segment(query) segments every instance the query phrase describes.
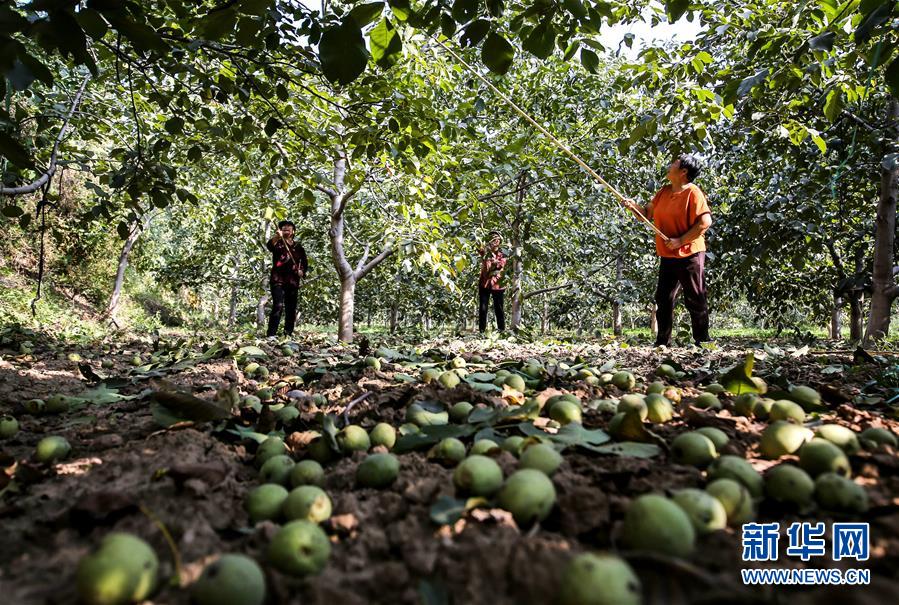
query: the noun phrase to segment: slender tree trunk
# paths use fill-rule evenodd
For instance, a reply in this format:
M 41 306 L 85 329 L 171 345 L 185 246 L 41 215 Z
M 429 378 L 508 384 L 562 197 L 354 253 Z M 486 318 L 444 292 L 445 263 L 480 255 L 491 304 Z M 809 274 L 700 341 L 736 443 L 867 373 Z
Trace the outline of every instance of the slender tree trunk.
M 622 324 L 621 301 L 621 282 L 623 275 L 623 257 L 619 254 L 616 259 L 616 297 L 613 303 L 612 313 L 613 317 L 613 332 L 615 336 L 621 336 L 623 332 Z
M 834 303 L 831 315 L 830 328 L 830 338 L 834 340 L 839 340 L 841 337 L 842 323 L 841 319 L 842 317 L 842 310 L 843 300 L 841 296 L 835 293 L 834 298 Z
M 398 301 L 393 300 L 389 309 L 389 330 L 391 334 L 395 333 L 397 329 L 398 323 L 399 308 Z
M 346 256 L 344 242 L 346 207 L 356 191 L 346 191 L 345 180 L 347 165 L 346 151 L 340 150 L 334 162 L 333 180 L 334 190 L 318 187 L 330 197 L 331 206 L 329 236 L 332 260 L 340 280 L 340 302 L 338 320 L 338 339 L 342 342 L 351 343 L 354 336 L 354 319 L 355 289 L 357 282 L 394 252 L 392 244 L 387 244 L 376 257 L 368 260 L 368 245 L 354 270 Z
M 340 341 L 349 343 L 353 341 L 354 319 L 355 291 L 356 282 L 354 277 L 350 276 L 350 278 L 341 281 L 340 294 L 338 337 Z
M 541 334 L 545 334 L 549 328 L 549 320 L 550 322 L 549 313 L 549 303 L 548 299 L 544 298 L 543 311 L 541 319 Z
M 893 275 L 893 262 L 897 196 L 899 196 L 899 169 L 895 160 L 881 169 L 880 196 L 876 213 L 876 225 L 873 266 L 873 287 L 870 312 L 864 340 L 866 346 L 870 345 L 874 340 L 883 338 L 888 334 L 890 321 L 891 305 L 897 293 Z M 888 128 L 886 135 L 888 151 L 893 151 L 893 147 L 897 141 L 897 120 L 899 120 L 899 100 L 892 98 L 889 105 Z
M 128 238 L 127 238 L 124 243 L 120 253 L 114 285 L 108 305 L 106 314 L 114 320 L 117 312 L 124 283 L 125 274 L 128 264 L 130 254 L 142 231 L 142 226 L 139 220 L 132 225 Z
M 864 298 L 861 292 L 855 291 L 850 294 L 849 302 L 850 310 L 850 341 L 859 342 L 863 337 L 864 322 L 863 303 Z
M 656 308 L 654 304 L 649 305 L 649 326 L 651 333 L 654 337 L 658 335 L 658 326 L 657 321 Z
M 234 258 L 234 271 L 232 278 L 229 306 L 228 327 L 232 328 L 236 325 L 237 315 L 237 310 L 239 291 L 238 274 L 239 276 L 239 259 L 236 255 Z

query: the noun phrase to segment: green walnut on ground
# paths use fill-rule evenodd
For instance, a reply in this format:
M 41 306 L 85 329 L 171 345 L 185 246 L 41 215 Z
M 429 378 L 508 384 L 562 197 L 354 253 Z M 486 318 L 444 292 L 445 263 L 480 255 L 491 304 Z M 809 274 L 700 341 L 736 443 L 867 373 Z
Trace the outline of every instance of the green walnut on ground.
M 116 532 L 106 536 L 97 550 L 81 559 L 76 572 L 76 589 L 82 602 L 88 605 L 117 605 L 138 602 L 147 599 L 155 588 L 159 563 L 155 551 L 146 542 L 134 535 Z
M 694 529 L 701 535 L 725 528 L 727 524 L 727 513 L 722 503 L 712 495 L 700 489 L 688 488 L 677 491 L 673 496 L 672 500 L 686 512 L 693 524 Z
M 794 505 L 800 509 L 806 509 L 813 501 L 813 497 L 815 484 L 811 477 L 800 468 L 787 464 L 781 464 L 767 471 L 765 478 L 765 492 L 767 497 L 775 501 Z
M 853 455 L 860 451 L 861 447 L 859 440 L 855 432 L 848 428 L 840 425 L 832 424 L 818 426 L 815 432 L 815 436 L 826 440 L 841 448 L 847 455 Z
M 260 443 L 256 451 L 255 458 L 256 465 L 261 467 L 267 460 L 275 456 L 287 454 L 288 448 L 282 439 L 278 437 L 269 437 L 261 443 Z
M 283 504 L 283 515 L 288 521 L 299 520 L 305 520 L 320 524 L 330 518 L 332 511 L 332 503 L 330 497 L 320 487 L 312 485 L 302 485 L 292 490 L 288 495 Z
M 729 438 L 725 432 L 720 429 L 713 427 L 702 427 L 694 431 L 705 436 L 711 440 L 715 446 L 716 450 L 719 450 L 727 445 Z
M 288 483 L 290 475 L 296 463 L 287 455 L 277 455 L 268 459 L 261 467 L 259 473 L 260 480 L 265 483 L 274 483 L 284 485 Z
M 503 486 L 498 496 L 498 503 L 502 508 L 511 512 L 518 526 L 527 526 L 535 522 L 541 521 L 547 517 L 555 504 L 556 492 L 551 480 L 542 472 L 538 470 L 525 468 L 517 471 L 511 475 Z
M 549 411 L 549 417 L 563 425 L 569 424 L 573 422 L 581 423 L 582 419 L 582 412 L 580 405 L 566 399 L 560 399 L 553 404 Z
M 371 446 L 371 441 L 367 432 L 361 427 L 357 425 L 349 425 L 340 430 L 336 438 L 339 448 L 346 454 L 350 454 L 357 451 L 367 451 Z
M 434 459 L 448 463 L 455 464 L 462 461 L 466 455 L 466 449 L 464 443 L 457 438 L 449 437 L 443 439 L 430 450 L 428 457 Z
M 225 554 L 212 563 L 206 566 L 201 575 L 190 587 L 191 600 L 197 605 L 262 605 L 265 599 L 265 579 L 262 570 L 254 560 L 246 556 L 237 554 Z
M 463 401 L 455 404 L 449 409 L 449 418 L 455 423 L 464 423 L 467 419 L 474 407 L 470 402 Z
M 356 470 L 356 481 L 360 486 L 365 487 L 380 489 L 388 487 L 397 479 L 400 466 L 399 460 L 393 454 L 385 453 L 376 453 L 369 456 L 359 463 Z
M 799 452 L 799 466 L 814 478 L 821 474 L 831 472 L 846 477 L 851 476 L 851 467 L 845 452 L 828 440 L 817 438 L 813 438 L 802 446 Z
M 65 459 L 71 451 L 71 446 L 67 440 L 60 436 L 49 436 L 40 440 L 36 446 L 34 457 L 38 462 L 45 463 L 53 463 L 59 460 Z
M 678 557 L 685 557 L 692 553 L 695 547 L 695 531 L 691 519 L 683 509 L 674 502 L 656 494 L 648 494 L 639 497 L 631 503 L 626 512 L 622 531 L 625 544 L 630 548 L 666 554 Z
M 453 476 L 454 484 L 459 491 L 473 496 L 490 497 L 501 488 L 503 480 L 502 470 L 494 459 L 481 455 L 475 454 L 469 456 L 456 467 Z M 475 442 L 475 446 L 480 442 Z
M 324 478 L 324 470 L 318 462 L 314 460 L 302 460 L 293 467 L 290 474 L 290 482 L 291 486 L 296 487 L 303 485 L 317 485 L 321 484 Z
M 376 357 L 370 356 L 364 357 L 363 363 L 364 367 L 370 367 L 376 370 L 381 370 L 381 361 Z
M 369 433 L 369 438 L 371 446 L 381 446 L 385 447 L 389 450 L 394 447 L 396 440 L 396 431 L 392 425 L 382 422 L 375 425 Z
M 635 376 L 629 371 L 619 371 L 614 374 L 611 381 L 614 386 L 624 391 L 629 391 L 633 389 L 636 384 Z
M 752 466 L 748 461 L 743 458 L 732 455 L 724 455 L 712 462 L 707 469 L 708 479 L 713 480 L 726 478 L 735 480 L 745 486 L 753 498 L 759 498 L 763 495 L 764 487 L 764 481 L 762 477 Z
M 330 556 L 331 548 L 327 535 L 317 524 L 304 520 L 297 520 L 286 524 L 275 535 L 269 545 L 266 552 L 268 562 L 277 570 L 293 576 L 302 577 L 317 574 L 325 567 Z
M 281 517 L 281 515 L 284 503 L 288 496 L 288 492 L 286 488 L 278 484 L 263 484 L 249 491 L 244 502 L 244 506 L 253 524 L 265 520 L 275 520 Z
M 529 445 L 521 454 L 520 459 L 520 467 L 536 469 L 550 477 L 554 474 L 561 464 L 563 459 L 561 454 L 552 446 L 544 443 Z
M 760 451 L 766 458 L 776 459 L 783 455 L 792 454 L 798 451 L 806 441 L 812 440 L 813 434 L 809 429 L 786 421 L 780 420 L 773 423 L 764 429 L 761 435 L 760 444 Z
M 0 418 L 0 439 L 9 439 L 15 436 L 19 430 L 19 424 L 15 417 L 7 415 Z
M 562 605 L 640 605 L 642 601 L 642 588 L 638 578 L 628 563 L 619 557 L 608 554 L 583 553 L 573 558 L 566 567 L 562 577 L 558 601 Z
M 490 439 L 481 439 L 473 443 L 469 451 L 469 456 L 478 455 L 485 455 L 489 453 L 498 453 L 501 448 L 497 443 Z
M 693 431 L 680 434 L 673 441 L 671 445 L 671 454 L 673 459 L 676 463 L 694 466 L 701 468 L 708 466 L 718 455 L 717 451 L 713 442 L 706 436 L 698 432 Z
M 737 481 L 732 479 L 722 478 L 711 482 L 706 488 L 706 492 L 717 499 L 723 505 L 727 518 L 728 525 L 739 526 L 752 521 L 755 515 L 755 509 L 753 500 L 747 488 Z
M 859 440 L 862 446 L 869 450 L 874 449 L 882 445 L 886 445 L 890 446 L 894 449 L 898 447 L 897 442 L 897 437 L 887 429 L 877 427 L 873 427 L 864 430 L 859 436 Z
M 836 512 L 863 514 L 867 512 L 869 505 L 867 493 L 863 487 L 843 476 L 828 472 L 819 475 L 815 481 L 815 498 L 821 508 Z
M 626 413 L 633 411 L 640 415 L 641 420 L 646 420 L 648 416 L 648 407 L 645 398 L 639 394 L 627 394 L 621 397 L 618 405 L 617 412 L 622 413 Z

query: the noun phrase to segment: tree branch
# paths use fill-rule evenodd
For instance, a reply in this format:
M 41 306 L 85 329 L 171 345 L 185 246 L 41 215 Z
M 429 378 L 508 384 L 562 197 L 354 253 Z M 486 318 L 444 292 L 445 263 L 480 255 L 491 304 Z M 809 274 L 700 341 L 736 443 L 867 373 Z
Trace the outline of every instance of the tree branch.
M 70 121 L 80 103 L 87 84 L 91 77 L 89 73 L 83 81 L 80 88 L 73 101 L 68 114 L 58 134 L 53 147 L 48 168 L 38 179 L 27 185 L 16 187 L 0 188 L 0 194 L 11 196 L 35 192 L 50 180 L 56 171 L 57 165 L 57 161 L 58 149 L 64 137 Z
M 395 251 L 392 246 L 388 245 L 382 251 L 360 270 L 356 270 L 356 280 L 358 281 L 364 277 L 373 269 L 392 254 Z
M 525 300 L 535 296 L 572 287 L 578 283 L 591 277 L 600 271 L 608 267 L 612 262 L 611 260 L 605 264 L 593 269 L 576 280 L 571 280 L 559 285 L 536 290 L 522 294 L 522 299 Z M 611 300 L 611 298 L 600 294 L 600 297 L 606 300 Z

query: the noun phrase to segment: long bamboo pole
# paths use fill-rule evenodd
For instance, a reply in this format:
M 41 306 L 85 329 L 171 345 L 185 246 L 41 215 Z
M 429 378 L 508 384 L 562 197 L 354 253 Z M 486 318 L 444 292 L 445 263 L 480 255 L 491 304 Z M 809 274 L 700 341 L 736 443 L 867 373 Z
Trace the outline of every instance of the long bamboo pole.
M 435 41 L 445 50 L 449 53 L 470 72 L 482 81 L 499 97 L 552 142 L 556 146 L 583 168 L 597 181 L 611 192 L 621 202 L 625 203 L 627 198 L 606 181 L 583 160 L 515 103 L 500 91 L 494 85 L 471 66 L 459 55 L 435 36 Z M 670 238 L 663 233 L 641 212 L 636 207 L 626 204 L 638 218 L 651 228 L 667 242 Z

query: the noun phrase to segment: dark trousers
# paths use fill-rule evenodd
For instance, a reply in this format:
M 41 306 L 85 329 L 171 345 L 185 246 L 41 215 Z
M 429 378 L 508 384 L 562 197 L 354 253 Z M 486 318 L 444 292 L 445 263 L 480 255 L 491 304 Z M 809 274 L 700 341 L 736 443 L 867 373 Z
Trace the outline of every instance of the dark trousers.
M 272 306 L 269 318 L 267 333 L 268 337 L 276 335 L 281 318 L 282 312 L 286 311 L 285 322 L 285 334 L 292 335 L 295 326 L 298 291 L 298 286 L 286 284 L 271 284 Z
M 490 299 L 492 297 L 498 331 L 503 331 L 505 327 L 504 309 L 503 308 L 504 290 L 492 290 L 489 288 L 479 287 L 479 302 L 478 309 L 479 331 L 483 333 L 486 329 L 488 312 Z
M 704 271 L 705 252 L 700 252 L 685 258 L 661 258 L 655 300 L 657 307 L 657 320 L 658 332 L 655 345 L 669 345 L 673 325 L 675 300 L 679 292 L 683 288 L 685 306 L 690 313 L 694 342 L 709 341 L 709 316 Z

